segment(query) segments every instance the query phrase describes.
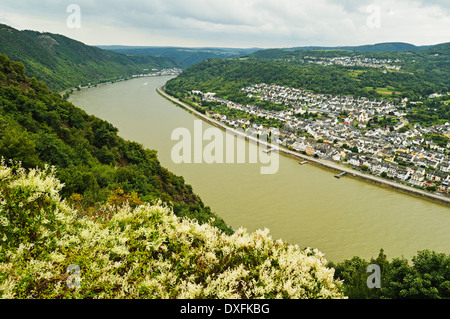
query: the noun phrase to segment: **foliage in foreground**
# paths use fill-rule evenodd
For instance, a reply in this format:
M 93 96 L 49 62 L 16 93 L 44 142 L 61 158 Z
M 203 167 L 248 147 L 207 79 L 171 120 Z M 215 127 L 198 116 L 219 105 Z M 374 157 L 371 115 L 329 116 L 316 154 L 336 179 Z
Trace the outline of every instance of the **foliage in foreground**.
M 232 235 L 227 235 L 207 223 L 201 225 L 194 220 L 177 218 L 170 209 L 160 204 L 127 205 L 114 195 L 110 200 L 121 206 L 107 205 L 102 208 L 111 212 L 111 217 L 105 220 L 90 218 L 60 199 L 59 192 L 63 186 L 51 168 L 26 170 L 18 166 L 7 167 L 2 161 L 0 168 L 0 297 L 5 298 L 342 298 L 341 283 L 333 278 L 334 270 L 326 266 L 326 261 L 320 251 L 309 249 L 303 250 L 270 237 L 267 230 L 250 233 L 241 228 Z M 67 283 L 78 283 L 67 270 L 70 265 L 79 266 L 79 287 L 70 288 Z
M 428 250 L 419 251 L 416 256 L 412 257 L 411 263 L 404 258 L 394 258 L 390 262 L 382 249 L 377 258 L 367 261 L 357 256 L 349 260 L 345 260 L 335 265 L 329 262 L 328 266 L 335 268 L 335 278 L 343 281 L 343 290 L 346 296 L 353 299 L 450 299 L 450 255 Z M 381 274 L 380 288 L 375 288 L 369 289 L 366 284 L 369 274 L 366 269 L 371 263 L 380 266 Z

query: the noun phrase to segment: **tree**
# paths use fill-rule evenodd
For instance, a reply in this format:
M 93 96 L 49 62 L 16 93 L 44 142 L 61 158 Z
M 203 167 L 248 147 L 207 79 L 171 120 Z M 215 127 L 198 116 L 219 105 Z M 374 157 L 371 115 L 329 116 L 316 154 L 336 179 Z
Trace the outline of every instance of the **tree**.
M 398 132 L 400 133 L 404 133 L 408 131 L 409 130 L 409 126 L 404 126 L 400 128 Z
M 406 260 L 402 258 L 397 258 L 392 261 L 385 288 L 382 288 L 383 295 L 389 298 L 431 298 L 435 299 L 446 298 L 450 298 L 450 257 L 445 254 L 428 250 L 418 251 L 418 254 L 411 259 L 413 264 L 411 267 Z
M 369 291 L 366 283 L 367 275 L 366 270 L 368 265 L 369 265 L 367 261 L 357 256 L 356 256 L 349 260 L 346 260 L 336 265 L 330 264 L 331 267 L 334 267 L 335 271 L 335 279 L 343 280 L 344 284 L 343 288 L 344 294 L 350 298 L 355 299 L 365 299 L 369 296 Z
M 344 294 L 351 299 L 379 299 L 382 295 L 382 290 L 375 288 L 369 288 L 367 284 L 367 279 L 370 274 L 367 270 L 369 265 L 373 265 L 374 264 L 379 266 L 381 271 L 381 285 L 383 286 L 389 267 L 389 263 L 387 260 L 383 249 L 381 249 L 377 258 L 366 261 L 360 257 L 356 256 L 349 260 L 345 260 L 339 263 L 335 266 L 330 262 L 331 267 L 335 268 L 335 278 L 342 280 L 344 284 L 343 286 Z
M 33 140 L 26 131 L 20 131 L 15 129 L 5 128 L 0 130 L 1 135 L 0 142 L 0 157 L 3 157 L 7 160 L 21 161 L 23 166 L 29 168 L 39 166 L 41 163 L 37 154 L 35 142 Z

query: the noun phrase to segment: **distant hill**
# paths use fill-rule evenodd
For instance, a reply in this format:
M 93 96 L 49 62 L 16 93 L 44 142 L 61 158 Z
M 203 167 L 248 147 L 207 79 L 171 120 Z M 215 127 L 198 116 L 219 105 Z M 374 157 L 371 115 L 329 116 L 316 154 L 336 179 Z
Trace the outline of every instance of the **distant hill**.
M 416 46 L 408 43 L 398 42 L 390 42 L 388 43 L 380 43 L 371 45 L 351 46 L 324 47 L 318 46 L 313 46 L 295 47 L 290 49 L 295 50 L 309 50 L 313 49 L 330 50 L 347 50 L 351 51 L 372 52 L 387 52 L 402 51 L 421 50 L 431 47 L 429 46 Z
M 141 56 L 156 56 L 174 58 L 180 62 L 186 67 L 202 62 L 204 60 L 212 58 L 232 58 L 250 54 L 261 49 L 255 48 L 244 49 L 238 48 L 210 48 L 206 47 L 202 48 L 174 47 L 155 47 L 123 46 L 113 45 L 111 46 L 97 46 L 100 48 L 113 51 L 123 54 Z
M 245 59 L 240 58 L 207 60 L 185 69 L 183 73 L 167 83 L 166 90 L 174 96 L 182 97 L 187 92 L 194 90 L 206 92 L 214 92 L 219 96 L 241 104 L 253 104 L 259 101 L 247 96 L 240 88 L 257 83 L 275 84 L 297 88 L 311 90 L 317 93 L 337 95 L 349 95 L 370 98 L 406 98 L 416 101 L 433 93 L 445 94 L 450 91 L 450 43 L 445 43 L 418 50 L 383 52 L 372 52 L 312 49 L 308 50 L 274 49 L 262 50 L 252 53 Z M 277 109 L 278 106 L 268 106 Z
M 448 43 L 437 44 L 439 45 L 430 46 L 423 50 L 424 53 L 433 54 L 437 54 L 449 56 L 450 54 L 450 42 L 446 42 Z
M 286 48 L 274 48 L 270 49 L 250 48 L 210 48 L 206 47 L 202 48 L 186 47 L 169 47 L 147 46 L 120 46 L 122 45 L 96 46 L 102 49 L 133 56 L 154 56 L 174 58 L 181 63 L 185 68 L 201 62 L 207 59 L 216 58 L 226 58 L 245 57 L 249 56 L 259 58 L 277 58 L 283 56 L 286 52 L 319 50 L 328 51 L 337 51 L 335 50 L 366 52 L 396 52 L 424 50 L 435 46 L 416 46 L 408 43 L 398 42 L 391 42 L 389 43 L 380 43 L 371 45 L 326 47 L 322 46 L 309 46 Z
M 308 46 L 288 48 L 274 48 L 255 51 L 250 54 L 251 57 L 261 59 L 275 59 L 284 58 L 293 54 L 293 53 L 299 56 L 309 55 L 332 56 L 356 55 L 361 53 L 372 54 L 373 57 L 393 57 L 397 54 L 408 53 L 415 55 L 421 56 L 434 50 L 438 50 L 443 54 L 449 55 L 450 51 L 448 49 L 448 43 L 424 46 L 416 46 L 411 44 L 399 42 L 393 42 L 389 43 L 382 43 L 370 45 L 352 46 L 338 46 L 334 47 L 312 46 Z
M 405 92 L 406 87 L 410 90 L 424 94 L 429 90 L 437 90 L 446 92 L 450 91 L 450 42 L 435 45 L 418 47 L 405 43 L 385 43 L 355 47 L 331 47 L 325 48 L 311 47 L 284 49 L 270 49 L 257 51 L 249 55 L 250 59 L 280 64 L 301 65 L 317 62 L 330 62 L 330 59 L 338 58 L 363 59 L 367 61 L 377 60 L 386 62 L 379 62 L 380 67 L 385 63 L 393 67 L 400 67 L 401 69 L 389 75 L 380 77 L 381 72 L 367 72 L 376 69 L 355 65 L 340 66 L 348 69 L 356 69 L 360 72 L 364 70 L 357 78 L 360 85 L 363 78 L 368 81 L 366 87 L 385 87 L 380 83 L 391 77 L 397 77 L 393 82 L 409 84 L 398 90 Z M 415 80 L 406 78 L 412 76 L 417 77 Z M 411 89 L 420 83 L 419 87 Z
M 42 33 L 34 31 L 20 31 L 6 25 L 0 24 L 0 53 L 5 54 L 12 60 L 18 61 L 23 63 L 29 76 L 45 82 L 51 90 L 56 91 L 75 86 L 101 82 L 142 73 L 149 69 L 155 69 L 181 67 L 181 63 L 172 58 L 167 57 L 137 56 L 128 56 L 115 52 L 103 50 L 93 46 L 89 46 L 61 35 L 49 33 Z

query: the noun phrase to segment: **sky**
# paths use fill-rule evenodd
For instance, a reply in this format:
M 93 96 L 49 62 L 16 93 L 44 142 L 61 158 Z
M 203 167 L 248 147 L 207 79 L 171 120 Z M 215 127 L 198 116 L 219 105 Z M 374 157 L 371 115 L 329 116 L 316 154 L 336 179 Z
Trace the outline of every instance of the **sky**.
M 24 29 L 61 34 L 90 45 L 172 46 L 203 47 L 265 48 L 307 46 L 336 46 L 372 44 L 386 42 L 405 42 L 417 45 L 427 45 L 450 42 L 450 0 L 344 0 L 340 1 L 324 0 L 123 0 L 0 0 L 0 22 L 20 30 Z

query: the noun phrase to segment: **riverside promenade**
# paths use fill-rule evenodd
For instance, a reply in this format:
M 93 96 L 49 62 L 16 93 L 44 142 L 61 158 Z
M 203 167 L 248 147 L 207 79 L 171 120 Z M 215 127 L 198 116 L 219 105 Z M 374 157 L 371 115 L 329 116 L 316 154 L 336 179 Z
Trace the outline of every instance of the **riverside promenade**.
M 337 163 L 305 155 L 294 151 L 261 141 L 253 137 L 233 129 L 218 121 L 208 116 L 197 111 L 189 105 L 166 93 L 164 90 L 165 84 L 157 88 L 157 92 L 162 96 L 172 102 L 184 108 L 193 114 L 211 124 L 250 141 L 259 143 L 271 148 L 277 147 L 280 153 L 296 159 L 300 159 L 337 172 L 344 172 L 349 176 L 356 178 L 365 180 L 381 186 L 387 187 L 412 195 L 450 206 L 450 199 L 449 197 L 428 192 L 395 182 L 373 175 L 364 173 Z

